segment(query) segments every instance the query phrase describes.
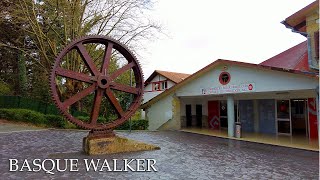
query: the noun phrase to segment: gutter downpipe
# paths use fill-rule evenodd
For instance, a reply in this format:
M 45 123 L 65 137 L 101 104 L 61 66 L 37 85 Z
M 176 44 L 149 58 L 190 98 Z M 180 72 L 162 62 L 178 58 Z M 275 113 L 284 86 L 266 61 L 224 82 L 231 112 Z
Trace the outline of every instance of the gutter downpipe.
M 311 45 L 311 41 L 310 36 L 307 32 L 302 32 L 295 29 L 292 26 L 285 22 L 285 20 L 281 22 L 287 28 L 291 29 L 293 33 L 298 33 L 306 37 L 307 37 L 307 42 L 308 58 L 308 62 L 309 68 L 315 70 L 319 72 L 319 65 L 318 67 L 314 66 L 312 59 Z M 320 113 L 319 100 L 319 84 L 318 84 L 315 89 L 317 95 L 316 98 L 317 117 L 318 133 L 318 139 L 320 142 L 320 128 L 319 117 Z

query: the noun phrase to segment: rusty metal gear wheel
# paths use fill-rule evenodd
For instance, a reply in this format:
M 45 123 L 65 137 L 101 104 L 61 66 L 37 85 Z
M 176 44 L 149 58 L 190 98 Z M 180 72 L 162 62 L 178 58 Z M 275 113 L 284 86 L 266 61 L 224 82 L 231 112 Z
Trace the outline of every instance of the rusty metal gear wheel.
M 126 46 L 111 38 L 104 36 L 87 36 L 76 40 L 75 40 L 65 47 L 56 58 L 50 76 L 50 85 L 52 98 L 58 108 L 65 117 L 71 122 L 82 128 L 97 131 L 111 130 L 128 120 L 138 108 L 143 94 L 143 74 L 140 65 L 134 55 L 130 52 Z M 89 122 L 83 121 L 73 116 L 70 112 L 70 107 L 77 102 L 87 96 L 93 96 L 94 93 L 93 105 Z M 63 86 L 63 83 L 57 84 L 57 76 L 67 79 L 70 79 L 89 84 L 86 88 L 80 90 L 67 99 L 63 100 L 61 98 L 58 91 L 58 86 Z M 71 70 L 61 67 L 63 63 L 63 60 L 67 54 L 75 50 L 79 54 L 90 74 L 75 70 Z M 116 112 L 117 118 L 109 123 L 98 123 L 99 112 L 103 97 L 106 97 Z M 86 44 L 96 44 L 97 46 L 105 46 L 100 70 L 96 65 L 88 50 L 85 47 Z M 127 62 L 128 63 L 112 72 L 109 72 L 109 67 L 113 50 L 116 51 L 122 55 Z M 129 93 L 133 98 L 127 109 L 122 108 L 119 101 L 116 97 L 114 91 Z M 131 70 L 133 74 L 135 82 L 133 86 L 119 83 L 115 81 L 122 74 Z

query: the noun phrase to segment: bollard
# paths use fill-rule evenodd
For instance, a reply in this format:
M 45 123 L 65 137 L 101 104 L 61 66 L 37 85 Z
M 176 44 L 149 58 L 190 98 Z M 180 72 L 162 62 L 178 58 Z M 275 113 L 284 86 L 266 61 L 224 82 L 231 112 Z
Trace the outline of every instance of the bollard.
M 235 125 L 235 131 L 236 129 L 235 136 L 237 138 L 241 138 L 241 123 L 240 122 L 236 122 Z

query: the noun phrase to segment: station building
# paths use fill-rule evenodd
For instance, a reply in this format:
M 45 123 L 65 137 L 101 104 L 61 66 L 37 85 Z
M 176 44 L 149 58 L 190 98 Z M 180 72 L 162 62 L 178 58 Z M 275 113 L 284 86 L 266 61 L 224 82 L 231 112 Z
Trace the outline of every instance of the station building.
M 236 132 L 235 123 L 241 124 L 241 132 L 249 133 L 293 136 L 298 135 L 310 139 L 318 139 L 318 115 L 319 69 L 319 1 L 316 1 L 285 19 L 282 23 L 296 33 L 306 37 L 306 41 L 295 46 L 258 64 L 254 64 L 221 59 L 215 61 L 169 88 L 165 91 L 146 101 L 142 106 L 146 113 L 146 117 L 149 121 L 149 130 L 178 130 L 192 128 L 226 131 L 228 137 L 234 137 Z

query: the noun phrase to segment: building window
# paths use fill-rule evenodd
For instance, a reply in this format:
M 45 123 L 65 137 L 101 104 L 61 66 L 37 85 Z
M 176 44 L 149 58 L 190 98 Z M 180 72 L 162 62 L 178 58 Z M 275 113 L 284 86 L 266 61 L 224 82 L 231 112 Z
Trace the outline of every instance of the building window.
M 167 81 L 162 81 L 158 82 L 154 82 L 152 83 L 153 91 L 159 91 L 166 90 L 168 88 Z
M 160 83 L 158 82 L 154 83 L 153 84 L 153 91 L 159 91 L 160 89 Z
M 161 84 L 161 89 L 163 90 L 167 89 L 167 81 L 163 81 Z

